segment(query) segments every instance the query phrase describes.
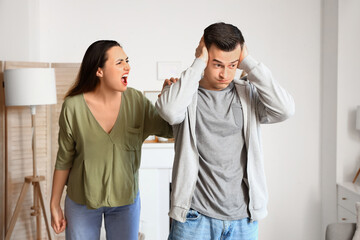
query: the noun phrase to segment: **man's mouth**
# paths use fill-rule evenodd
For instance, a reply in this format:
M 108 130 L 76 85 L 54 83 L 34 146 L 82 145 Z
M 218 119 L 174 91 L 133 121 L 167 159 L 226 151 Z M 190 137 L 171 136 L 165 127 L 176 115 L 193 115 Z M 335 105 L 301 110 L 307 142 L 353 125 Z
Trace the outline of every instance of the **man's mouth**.
M 224 79 L 219 79 L 218 82 L 223 83 L 228 82 L 228 80 Z
M 121 79 L 122 82 L 126 87 L 127 83 L 128 74 L 124 74 L 126 75 L 123 75 Z

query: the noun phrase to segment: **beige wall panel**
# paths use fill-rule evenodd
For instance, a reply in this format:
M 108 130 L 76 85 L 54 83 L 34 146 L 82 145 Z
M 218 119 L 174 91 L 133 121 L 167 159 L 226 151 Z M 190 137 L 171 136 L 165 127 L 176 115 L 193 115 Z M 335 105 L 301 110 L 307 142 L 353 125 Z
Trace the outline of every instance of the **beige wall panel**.
M 4 90 L 2 86 L 3 84 L 3 63 L 4 62 L 0 61 L 0 137 L 1 135 L 0 144 L 0 192 L 3 193 L 5 192 L 5 115 Z M 1 194 L 0 197 L 0 239 L 3 239 L 5 234 L 5 227 L 4 229 L 5 223 L 5 194 Z
M 51 128 L 52 134 L 52 157 L 53 167 L 55 164 L 58 145 L 57 141 L 59 128 L 58 121 L 65 95 L 68 90 L 74 82 L 77 76 L 80 67 L 80 63 L 54 63 L 50 66 L 55 69 L 56 80 L 57 96 L 57 104 L 52 114 L 52 130 Z
M 54 107 L 52 107 L 51 128 L 52 144 L 52 171 L 53 171 L 55 164 L 58 147 L 58 134 L 59 128 L 58 123 L 59 115 L 61 111 L 62 104 L 64 100 L 64 96 L 70 87 L 74 82 L 78 73 L 81 64 L 75 63 L 54 63 L 50 66 L 55 69 L 56 78 L 57 98 L 57 105 Z M 60 240 L 61 239 L 65 239 L 64 233 L 63 233 L 56 236 L 56 239 Z M 64 199 L 66 190 L 65 189 L 62 199 L 61 203 L 62 205 L 62 209 L 64 209 Z
M 5 193 L 0 200 L 1 207 L 0 211 L 1 217 L 0 222 L 1 226 L 6 226 L 6 228 L 0 229 L 1 239 L 2 239 L 12 216 L 24 181 L 24 176 L 32 176 L 32 152 L 31 145 L 32 138 L 30 107 L 5 107 L 4 100 L 3 88 L 1 88 L 0 95 L 0 131 L 3 141 L 0 142 L 0 157 L 1 163 L 0 190 Z M 37 106 L 36 113 L 37 169 L 38 175 L 43 175 L 46 179 L 41 185 L 47 210 L 48 217 L 50 218 L 49 203 L 51 195 L 52 176 L 54 169 L 58 145 L 57 143 L 58 131 L 58 119 L 65 94 L 74 81 L 78 73 L 80 64 L 76 63 L 52 63 L 51 67 L 55 68 L 57 91 L 57 96 L 58 104 L 50 106 Z M 35 238 L 36 221 L 34 217 L 30 216 L 31 211 L 30 208 L 33 203 L 33 190 L 31 186 L 27 194 L 13 232 L 12 239 L 25 239 L 30 240 Z M 2 77 L 2 69 L 7 69 L 37 67 L 50 67 L 49 63 L 13 62 L 0 62 L 0 81 Z M 42 239 L 47 239 L 45 229 L 44 220 L 42 217 Z M 55 239 L 64 239 L 64 234 L 54 235 Z
M 31 127 L 31 116 L 29 107 L 7 107 L 6 110 L 6 164 L 7 168 L 6 175 L 6 200 L 5 207 L 6 211 L 5 216 L 7 228 L 14 211 L 24 180 L 24 176 L 32 176 L 32 155 L 31 136 L 32 132 Z M 38 106 L 36 109 L 36 139 L 37 143 L 36 147 L 37 153 L 37 174 L 45 176 L 45 181 L 41 182 L 41 186 L 47 211 L 49 215 L 49 206 L 51 183 L 51 126 L 51 106 Z M 20 214 L 15 226 L 12 239 L 35 239 L 36 224 L 35 217 L 30 216 L 31 211 L 31 207 L 33 203 L 33 188 L 31 187 L 28 191 Z M 50 63 L 13 62 L 5 62 L 5 69 L 23 68 L 36 67 L 49 67 Z M 43 223 L 41 228 L 42 230 L 42 239 L 47 239 L 43 217 L 41 218 Z

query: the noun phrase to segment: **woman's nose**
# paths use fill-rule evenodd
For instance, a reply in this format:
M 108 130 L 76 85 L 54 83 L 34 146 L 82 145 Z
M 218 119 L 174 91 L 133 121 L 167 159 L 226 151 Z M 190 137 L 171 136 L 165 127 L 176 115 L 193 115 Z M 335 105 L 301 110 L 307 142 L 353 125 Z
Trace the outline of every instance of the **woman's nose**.
M 131 68 L 129 64 L 130 63 L 126 63 L 124 69 L 127 71 L 129 71 Z

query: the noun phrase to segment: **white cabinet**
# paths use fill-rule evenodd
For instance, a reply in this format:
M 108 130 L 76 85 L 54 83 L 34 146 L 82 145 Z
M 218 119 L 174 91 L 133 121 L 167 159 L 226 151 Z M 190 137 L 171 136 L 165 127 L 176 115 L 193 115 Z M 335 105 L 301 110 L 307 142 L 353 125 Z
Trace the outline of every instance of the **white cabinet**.
M 168 238 L 170 221 L 168 214 L 170 198 L 170 186 L 172 169 L 174 154 L 174 143 L 143 143 L 141 164 L 139 172 L 139 182 L 141 202 L 140 229 L 145 235 L 145 239 L 156 240 L 163 240 Z
M 338 184 L 338 222 L 352 222 L 352 223 L 356 222 L 356 218 L 357 214 L 355 204 L 356 202 L 360 202 L 360 186 L 356 184 L 354 184 L 350 182 L 344 182 L 346 183 L 342 183 Z

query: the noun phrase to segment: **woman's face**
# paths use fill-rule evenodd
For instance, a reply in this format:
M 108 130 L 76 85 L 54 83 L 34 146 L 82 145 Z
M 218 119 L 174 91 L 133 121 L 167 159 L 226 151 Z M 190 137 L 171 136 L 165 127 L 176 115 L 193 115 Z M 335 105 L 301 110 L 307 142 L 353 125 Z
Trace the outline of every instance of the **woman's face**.
M 98 69 L 97 73 L 96 73 L 100 80 L 100 84 L 107 89 L 114 91 L 124 92 L 127 88 L 127 80 L 130 69 L 128 57 L 120 46 L 114 46 L 107 51 L 106 56 L 107 54 L 107 59 L 103 67 Z

